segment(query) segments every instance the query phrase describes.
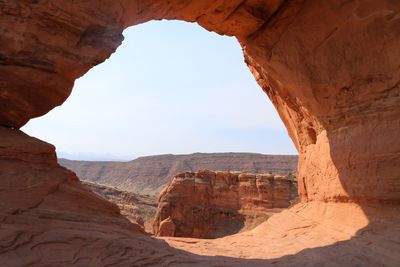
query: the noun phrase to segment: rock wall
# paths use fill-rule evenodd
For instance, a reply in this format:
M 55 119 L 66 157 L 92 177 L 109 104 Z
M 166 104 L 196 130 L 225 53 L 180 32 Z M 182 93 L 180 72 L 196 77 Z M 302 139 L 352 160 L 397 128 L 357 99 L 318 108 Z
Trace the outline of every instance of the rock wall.
M 400 3 L 391 1 L 297 1 L 286 1 L 282 9 L 263 27 L 246 39 L 245 57 L 260 85 L 273 101 L 291 136 L 299 151 L 299 183 L 300 195 L 304 201 L 345 202 L 356 202 L 365 205 L 372 202 L 400 204 L 400 181 L 398 173 L 400 158 L 400 142 L 397 137 L 400 125 L 400 71 L 398 63 L 400 59 L 400 51 L 397 47 L 400 35 L 400 22 L 398 18 Z
M 117 188 L 100 184 L 86 182 L 81 183 L 103 198 L 114 204 L 118 206 L 120 213 L 130 221 L 134 223 L 142 226 L 146 232 L 152 233 L 152 226 L 157 207 L 157 198 L 153 196 L 147 195 L 143 195 L 127 191 L 117 189 Z
M 199 267 L 209 263 L 211 259 L 164 248 L 159 243 L 138 238 L 126 229 L 116 207 L 99 199 L 79 184 L 73 174 L 56 164 L 52 146 L 30 138 L 17 130 L 32 118 L 44 115 L 53 108 L 63 103 L 70 93 L 74 80 L 110 56 L 121 43 L 124 28 L 154 19 L 178 19 L 197 23 L 209 30 L 236 37 L 242 46 L 246 62 L 257 81 L 273 102 L 299 152 L 299 190 L 303 205 L 276 217 L 281 221 L 262 229 L 289 229 L 284 232 L 256 232 L 259 242 L 249 237 L 242 240 L 242 258 L 253 251 L 243 248 L 256 244 L 269 248 L 256 256 L 271 259 L 266 262 L 251 261 L 264 267 L 279 261 L 281 266 L 300 265 L 304 255 L 314 265 L 397 266 L 399 257 L 398 232 L 399 219 L 396 215 L 400 202 L 400 134 L 400 48 L 400 2 L 389 0 L 322 1 L 310 0 L 167 0 L 18 1 L 0 0 L 0 98 L 1 230 L 0 260 L 6 266 L 39 265 L 43 266 L 72 265 L 100 266 L 114 264 L 147 265 L 192 264 L 195 257 Z M 226 244 L 208 243 L 214 245 L 198 253 L 219 255 Z M 333 219 L 338 212 L 343 215 L 355 214 L 364 220 L 343 221 Z M 230 259 L 212 259 L 214 264 L 244 266 L 250 263 L 232 263 Z M 292 218 L 307 221 L 300 233 Z M 284 248 L 286 253 L 299 253 L 292 257 L 277 253 Z M 148 244 L 147 250 L 138 249 L 137 243 Z M 299 246 L 293 243 L 293 238 L 303 240 Z M 278 240 L 287 240 L 285 247 L 280 247 Z
M 260 174 L 217 172 L 204 170 L 196 172 L 187 172 L 176 175 L 171 182 L 160 194 L 157 211 L 153 227 L 155 234 L 161 236 L 193 237 L 198 238 L 215 238 L 236 233 L 244 229 L 248 230 L 266 220 L 271 214 L 281 211 L 275 208 L 287 208 L 297 196 L 297 183 L 282 176 L 270 174 Z

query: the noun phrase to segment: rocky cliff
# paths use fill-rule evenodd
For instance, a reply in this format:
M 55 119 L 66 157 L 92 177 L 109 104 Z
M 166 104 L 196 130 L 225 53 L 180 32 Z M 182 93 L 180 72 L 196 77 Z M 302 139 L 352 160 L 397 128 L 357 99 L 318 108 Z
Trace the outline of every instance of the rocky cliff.
M 0 262 L 5 266 L 266 266 L 398 266 L 400 257 L 400 136 L 400 2 L 391 0 L 318 1 L 313 0 L 147 0 L 28 1 L 2 0 L 0 5 Z M 299 152 L 299 189 L 301 203 L 279 214 L 249 232 L 210 241 L 174 239 L 150 239 L 120 215 L 117 207 L 103 200 L 80 184 L 75 174 L 57 165 L 53 146 L 27 136 L 18 129 L 31 119 L 43 115 L 66 100 L 76 79 L 110 56 L 123 41 L 123 29 L 154 19 L 176 19 L 197 23 L 208 30 L 236 37 L 243 49 L 245 60 L 261 88 L 271 99 Z
M 266 220 L 271 214 L 279 212 L 279 208 L 287 208 L 297 196 L 297 187 L 295 182 L 283 176 L 268 174 L 255 174 L 231 172 L 216 172 L 204 170 L 196 172 L 188 172 L 179 174 L 174 177 L 169 186 L 162 191 L 159 198 L 158 207 L 154 223 L 154 233 L 161 236 L 171 236 L 205 238 L 214 238 L 236 233 L 243 229 L 247 230 Z
M 128 220 L 132 222 L 140 225 L 144 227 L 147 232 L 152 232 L 153 228 L 152 226 L 157 206 L 157 198 L 153 196 L 137 194 L 129 191 L 120 190 L 114 187 L 88 182 L 83 182 L 84 185 L 97 194 L 112 203 L 113 203 L 119 207 L 121 215 L 125 216 Z
M 87 181 L 113 186 L 123 190 L 135 192 L 142 194 L 158 195 L 161 190 L 167 185 L 175 174 L 182 172 L 191 172 L 203 169 L 230 171 L 237 171 L 257 173 L 264 173 L 269 172 L 286 174 L 291 173 L 296 173 L 297 169 L 297 156 L 279 155 L 267 155 L 251 153 L 196 153 L 188 155 L 162 155 L 143 157 L 127 162 L 105 162 L 75 161 L 59 159 L 60 164 L 75 172 L 80 179 Z

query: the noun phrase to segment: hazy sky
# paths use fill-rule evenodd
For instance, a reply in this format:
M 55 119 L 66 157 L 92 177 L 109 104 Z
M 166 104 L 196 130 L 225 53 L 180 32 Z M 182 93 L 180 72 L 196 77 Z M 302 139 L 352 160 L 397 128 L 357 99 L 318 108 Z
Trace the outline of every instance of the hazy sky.
M 88 159 L 132 158 L 137 156 L 172 153 L 177 154 L 199 152 L 253 152 L 273 154 L 293 154 L 297 153 L 277 113 L 267 97 L 258 86 L 244 62 L 241 48 L 235 39 L 208 32 L 196 24 L 172 21 L 155 21 L 129 28 L 124 31 L 125 40 L 110 59 L 94 68 L 76 82 L 71 97 L 60 107 L 56 108 L 43 117 L 32 120 L 23 129 L 26 133 L 56 145 L 57 149 L 64 157 Z

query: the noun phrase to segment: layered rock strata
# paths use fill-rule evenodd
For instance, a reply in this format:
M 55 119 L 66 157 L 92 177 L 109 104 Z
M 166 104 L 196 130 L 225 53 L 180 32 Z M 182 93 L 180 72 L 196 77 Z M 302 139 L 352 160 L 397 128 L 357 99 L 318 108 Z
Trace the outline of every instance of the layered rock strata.
M 152 233 L 152 226 L 157 207 L 157 198 L 153 196 L 147 195 L 142 195 L 135 193 L 118 189 L 113 187 L 94 183 L 86 182 L 82 182 L 84 185 L 100 196 L 112 203 L 118 206 L 120 211 L 121 215 L 125 216 L 128 220 L 139 225 L 143 226 L 146 231 Z
M 260 174 L 217 172 L 203 170 L 193 173 L 187 172 L 176 175 L 168 187 L 163 190 L 159 198 L 158 207 L 153 227 L 155 235 L 164 236 L 191 237 L 200 238 L 214 238 L 236 233 L 243 229 L 248 229 L 256 226 L 267 219 L 272 214 L 280 211 L 280 208 L 287 208 L 297 196 L 297 186 L 295 182 L 282 176 L 270 174 Z
M 63 266 L 146 265 L 251 266 L 296 266 L 397 266 L 399 262 L 400 148 L 400 67 L 400 18 L 400 2 L 388 0 L 377 1 L 249 0 L 178 0 L 22 1 L 0 0 L 0 136 L 1 192 L 0 262 L 6 266 Z M 31 139 L 17 130 L 32 118 L 42 116 L 66 100 L 76 79 L 110 56 L 122 42 L 124 29 L 154 19 L 177 19 L 196 23 L 209 30 L 236 37 L 243 48 L 245 60 L 257 81 L 273 102 L 299 152 L 299 188 L 302 204 L 276 215 L 250 233 L 203 244 L 194 248 L 179 240 L 171 245 L 179 249 L 170 248 L 161 241 L 143 238 L 122 219 L 116 208 L 81 186 L 75 175 L 56 164 L 52 146 Z M 183 248 L 194 253 L 184 253 Z
M 141 157 L 131 161 L 125 162 L 114 162 L 100 161 L 100 162 L 59 159 L 59 164 L 75 172 L 81 180 L 113 186 L 128 191 L 136 192 L 142 194 L 158 195 L 165 186 L 168 185 L 175 174 L 183 172 L 190 172 L 203 169 L 260 173 L 269 172 L 286 174 L 297 172 L 298 157 L 294 155 L 267 155 L 252 153 L 196 153 L 185 155 L 172 155 L 172 154 Z

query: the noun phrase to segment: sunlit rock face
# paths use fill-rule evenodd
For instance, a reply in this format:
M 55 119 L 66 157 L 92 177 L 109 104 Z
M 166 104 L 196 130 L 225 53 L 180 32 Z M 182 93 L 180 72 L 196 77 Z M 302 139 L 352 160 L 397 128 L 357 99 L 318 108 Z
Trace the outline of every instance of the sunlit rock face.
M 248 230 L 258 225 L 283 208 L 288 208 L 297 196 L 297 189 L 296 182 L 279 175 L 223 172 L 217 172 L 202 170 L 194 173 L 188 172 L 179 174 L 174 177 L 169 186 L 164 189 L 160 195 L 158 203 L 158 208 L 153 227 L 155 235 L 164 236 L 190 237 L 203 238 L 216 238 L 236 233 L 244 229 Z
M 299 192 L 303 203 L 321 203 L 319 216 L 334 216 L 327 211 L 332 203 L 355 203 L 363 207 L 375 233 L 379 233 L 381 220 L 373 220 L 374 214 L 367 206 L 375 205 L 380 210 L 400 205 L 400 138 L 400 67 L 400 21 L 399 16 L 400 2 L 387 0 L 377 1 L 310 1 L 250 0 L 246 1 L 182 0 L 163 1 L 159 0 L 18 1 L 7 0 L 0 3 L 0 125 L 6 129 L 1 131 L 1 196 L 2 230 L 6 227 L 10 230 L 1 247 L 2 262 L 13 267 L 12 260 L 24 260 L 19 255 L 30 255 L 25 265 L 42 261 L 44 265 L 83 263 L 89 254 L 71 253 L 57 259 L 56 254 L 70 250 L 58 247 L 70 248 L 78 243 L 89 251 L 112 249 L 109 240 L 119 240 L 114 247 L 125 248 L 119 235 L 102 236 L 109 241 L 95 247 L 85 247 L 85 240 L 78 237 L 84 232 L 64 231 L 35 240 L 39 232 L 48 234 L 53 227 L 40 215 L 30 213 L 31 223 L 25 225 L 27 210 L 32 211 L 31 203 L 37 203 L 33 207 L 62 222 L 75 219 L 78 214 L 88 214 L 91 205 L 75 205 L 78 199 L 92 199 L 93 194 L 83 190 L 71 173 L 60 168 L 50 154 L 41 150 L 31 150 L 30 139 L 16 130 L 32 118 L 43 115 L 53 108 L 63 103 L 70 93 L 74 80 L 110 56 L 121 43 L 123 28 L 155 19 L 177 19 L 198 23 L 205 28 L 223 34 L 235 36 L 243 47 L 245 60 L 261 87 L 273 102 L 299 152 Z M 356 257 L 350 262 L 364 267 L 369 262 L 374 262 L 376 266 L 386 261 L 394 265 L 399 248 L 396 242 L 385 243 L 387 239 L 380 237 L 378 251 L 357 242 L 350 248 L 364 257 Z M 108 210 L 107 218 L 120 217 L 107 202 L 96 200 L 96 211 Z M 59 179 L 67 188 L 41 204 L 39 200 L 54 189 Z M 54 248 L 54 253 L 44 253 L 34 241 Z M 340 262 L 340 250 L 335 250 L 332 263 Z M 83 225 L 70 222 L 67 229 L 77 229 Z M 363 231 L 363 239 L 376 238 L 379 234 L 371 235 Z M 116 230 L 118 226 L 101 222 L 102 226 Z M 387 222 L 396 220 L 391 213 L 383 218 Z M 303 248 L 309 247 L 310 240 L 321 240 L 316 237 L 302 243 Z M 90 216 L 88 220 L 99 226 L 99 221 Z M 12 223 L 18 216 L 23 224 Z M 120 257 L 134 258 L 129 252 Z M 74 209 L 74 215 L 66 215 L 69 209 Z M 336 220 L 331 226 L 338 227 L 341 222 Z M 315 262 L 321 257 L 309 257 Z M 87 265 L 98 266 L 98 261 Z M 48 145 L 40 146 L 49 150 Z
M 398 48 L 399 24 L 397 17 L 400 5 L 394 1 L 344 2 L 339 1 L 319 3 L 307 1 L 193 1 L 103 1 L 66 2 L 62 5 L 49 1 L 2 1 L 1 6 L 1 87 L 2 91 L 0 101 L 3 111 L 0 116 L 0 125 L 19 128 L 31 118 L 42 115 L 65 100 L 70 93 L 73 81 L 95 65 L 104 61 L 123 41 L 122 30 L 128 26 L 154 19 L 180 19 L 198 23 L 207 29 L 223 34 L 236 36 L 243 47 L 246 61 L 260 85 L 272 100 L 285 124 L 300 154 L 300 192 L 304 200 L 376 202 L 399 202 L 399 181 L 397 173 L 399 143 L 397 139 L 399 127 L 399 67 L 400 52 Z
M 398 16 L 400 4 L 392 1 L 353 1 L 349 2 L 335 1 L 320 3 L 309 1 L 289 1 L 277 16 L 255 34 L 248 38 L 245 47 L 245 57 L 259 83 L 272 100 L 280 114 L 300 154 L 299 173 L 299 183 L 300 193 L 304 201 L 330 201 L 367 203 L 372 202 L 399 203 L 400 180 L 398 175 L 400 142 L 396 136 L 399 130 L 400 71 L 398 67 L 400 51 L 395 44 L 399 42 L 400 30 Z

